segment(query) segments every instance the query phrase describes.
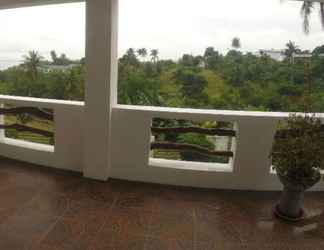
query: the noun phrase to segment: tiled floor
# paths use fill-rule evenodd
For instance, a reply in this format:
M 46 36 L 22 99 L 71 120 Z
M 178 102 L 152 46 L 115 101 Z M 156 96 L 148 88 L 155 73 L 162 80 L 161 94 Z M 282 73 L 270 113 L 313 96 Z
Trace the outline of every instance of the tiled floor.
M 322 212 L 324 208 L 324 193 L 308 193 L 305 201 L 308 217 L 306 221 L 296 224 L 284 223 L 274 218 L 271 211 L 280 193 L 206 190 L 170 187 L 113 180 L 106 183 L 90 181 L 71 174 L 42 168 L 5 159 L 0 159 L 0 250 L 25 250 L 29 249 L 42 250 L 79 250 L 83 249 L 92 250 L 135 250 L 139 249 L 152 250 L 172 249 L 177 250 L 210 250 L 238 250 L 242 249 L 261 250 L 279 249 L 286 250 L 311 250 L 324 249 L 324 216 Z

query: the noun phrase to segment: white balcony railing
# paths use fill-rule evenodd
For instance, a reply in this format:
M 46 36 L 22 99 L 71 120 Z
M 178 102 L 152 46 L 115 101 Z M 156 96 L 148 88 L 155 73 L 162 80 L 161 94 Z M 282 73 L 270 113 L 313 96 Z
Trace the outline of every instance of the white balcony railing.
M 112 111 L 112 128 L 110 148 L 111 152 L 111 167 L 109 177 L 148 182 L 199 187 L 215 188 L 259 190 L 276 190 L 282 188 L 276 177 L 271 170 L 271 162 L 268 156 L 272 145 L 277 123 L 281 119 L 287 117 L 288 113 L 258 112 L 226 111 L 149 107 L 115 105 Z M 35 107 L 52 109 L 54 113 L 54 124 L 55 146 L 48 146 L 6 138 L 1 133 L 0 144 L 0 155 L 11 158 L 46 166 L 82 172 L 84 165 L 84 135 L 93 131 L 84 131 L 84 103 L 20 97 L 0 96 L 0 103 L 13 105 L 21 107 Z M 233 159 L 227 164 L 172 161 L 150 158 L 151 126 L 153 118 L 221 121 L 234 123 L 237 136 L 232 148 L 234 155 Z M 324 190 L 324 183 L 320 183 L 313 190 Z
M 52 109 L 54 113 L 54 136 L 55 146 L 46 145 L 19 140 L 6 138 L 3 129 L 0 134 L 0 155 L 19 160 L 62 169 L 78 171 L 82 171 L 83 166 L 82 157 L 83 142 L 82 144 L 83 132 L 83 115 L 84 103 L 80 102 L 63 101 L 44 99 L 21 97 L 6 96 L 0 95 L 0 104 L 4 105 L 7 104 L 13 105 L 19 107 L 32 107 Z
M 170 108 L 129 106 L 119 105 L 113 107 L 112 130 L 112 165 L 111 176 L 118 178 L 152 182 L 201 187 L 210 187 L 231 189 L 274 190 L 282 188 L 271 168 L 271 162 L 269 156 L 278 121 L 288 116 L 288 113 L 266 112 L 224 111 Z M 235 156 L 229 164 L 218 164 L 161 160 L 150 158 L 151 125 L 153 118 L 178 119 L 204 121 L 209 120 L 230 122 L 234 123 L 237 134 L 236 142 L 232 147 Z M 324 189 L 324 184 L 320 183 L 314 189 Z

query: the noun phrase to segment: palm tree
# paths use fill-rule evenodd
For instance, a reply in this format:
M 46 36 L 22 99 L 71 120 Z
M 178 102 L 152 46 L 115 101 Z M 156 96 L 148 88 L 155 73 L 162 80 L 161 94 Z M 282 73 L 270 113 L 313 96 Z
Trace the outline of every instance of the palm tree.
M 320 16 L 322 28 L 324 29 L 324 4 L 322 1 L 320 4 Z
M 158 63 L 157 62 L 159 58 L 158 55 L 159 53 L 157 49 L 152 49 L 150 54 L 151 58 L 151 59 L 154 63 Z
M 214 56 L 216 53 L 219 54 L 215 51 L 214 47 L 207 47 L 204 53 L 204 56 L 205 58 Z
M 290 81 L 293 82 L 294 82 L 294 68 L 293 66 L 294 60 L 293 58 L 295 53 L 300 53 L 301 51 L 299 47 L 295 43 L 290 40 L 289 41 L 286 45 L 286 49 L 284 50 L 284 54 L 286 57 L 286 58 L 290 60 Z
M 41 64 L 41 62 L 43 58 L 39 53 L 39 52 L 33 50 L 28 52 L 28 55 L 25 55 L 24 58 L 24 65 L 31 78 L 32 81 L 36 80 L 38 75 L 38 68 Z
M 318 2 L 319 6 L 320 18 L 322 27 L 324 30 L 324 2 L 322 2 L 318 0 L 304 0 L 300 12 L 303 19 L 303 30 L 305 34 L 309 34 L 310 29 L 310 25 L 309 21 L 310 17 L 313 12 L 315 5 L 316 2 Z M 299 0 L 292 0 L 295 1 L 301 1 Z
M 129 48 L 126 52 L 127 55 L 131 57 L 136 57 L 135 50 L 133 48 Z
M 132 65 L 137 65 L 138 63 L 138 61 L 136 53 L 134 49 L 133 48 L 129 48 L 126 52 L 125 56 L 124 57 L 126 60 L 127 64 Z
M 147 51 L 146 48 L 142 48 L 137 50 L 137 54 L 144 59 L 147 55 Z
M 290 41 L 286 44 L 286 48 L 284 52 L 284 53 L 288 59 L 292 59 L 292 58 L 295 53 L 299 53 L 300 51 L 299 46 L 297 46 L 294 42 Z
M 241 43 L 240 38 L 236 37 L 235 36 L 232 40 L 232 46 L 234 49 L 238 49 L 241 48 Z
M 55 50 L 53 50 L 50 52 L 52 61 L 54 65 L 58 65 L 57 64 L 58 57 L 57 54 Z
M 304 1 L 300 12 L 303 19 L 303 29 L 305 34 L 309 34 L 309 20 L 310 16 L 313 11 L 314 7 L 314 2 L 306 1 Z

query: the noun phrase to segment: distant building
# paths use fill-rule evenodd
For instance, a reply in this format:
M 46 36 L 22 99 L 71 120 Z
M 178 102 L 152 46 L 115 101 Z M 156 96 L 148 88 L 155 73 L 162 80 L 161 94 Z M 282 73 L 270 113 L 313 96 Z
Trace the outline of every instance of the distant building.
M 315 56 L 320 57 L 324 57 L 324 54 L 322 53 L 318 54 L 306 53 L 301 53 L 299 54 L 293 53 L 292 59 L 292 63 L 293 63 L 298 60 L 308 59 L 309 60 Z
M 293 53 L 292 57 L 295 58 L 310 58 L 314 55 L 310 53 L 302 53 L 296 54 L 298 53 Z
M 286 57 L 283 50 L 278 50 L 272 49 L 270 50 L 259 50 L 258 54 L 259 56 L 266 55 L 273 59 L 277 61 L 283 61 Z
M 47 72 L 54 71 L 67 71 L 71 69 L 80 65 L 81 64 L 77 64 L 61 65 L 53 65 L 49 64 L 47 65 L 42 65 L 40 68 L 41 71 L 45 72 L 49 73 Z

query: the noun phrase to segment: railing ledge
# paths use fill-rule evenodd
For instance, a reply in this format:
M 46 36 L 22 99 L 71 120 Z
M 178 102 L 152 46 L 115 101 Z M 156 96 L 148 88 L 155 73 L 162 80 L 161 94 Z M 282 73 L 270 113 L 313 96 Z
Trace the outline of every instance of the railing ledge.
M 0 95 L 0 103 L 13 104 L 13 105 L 22 106 L 31 106 L 45 108 L 52 108 L 56 106 L 71 106 L 82 107 L 86 104 L 84 102 L 76 101 L 58 100 L 52 99 L 38 98 L 30 97 L 12 96 L 4 95 Z
M 285 118 L 289 116 L 289 112 L 271 112 L 251 111 L 247 111 L 225 110 L 201 109 L 181 108 L 162 107 L 148 106 L 123 105 L 118 104 L 113 106 L 113 110 L 117 111 L 120 110 L 125 110 L 143 112 L 156 114 L 160 115 L 175 114 L 195 115 L 218 116 L 227 117 L 250 118 L 265 118 L 280 119 Z M 320 118 L 324 119 L 324 113 L 317 113 L 316 116 Z

